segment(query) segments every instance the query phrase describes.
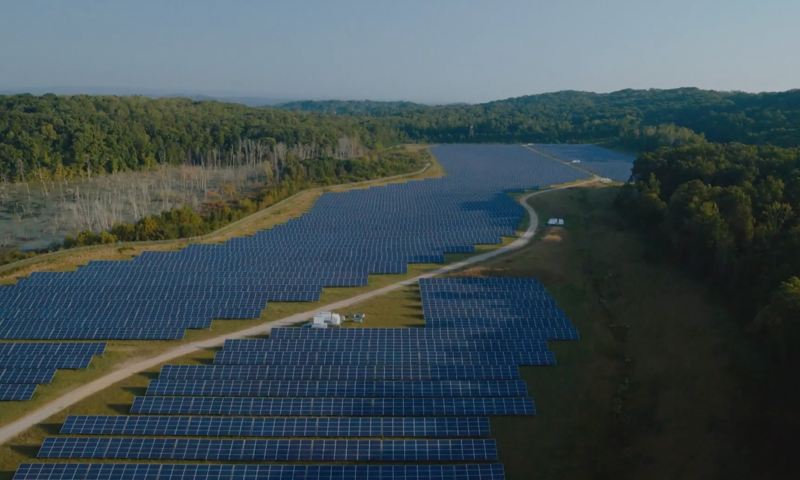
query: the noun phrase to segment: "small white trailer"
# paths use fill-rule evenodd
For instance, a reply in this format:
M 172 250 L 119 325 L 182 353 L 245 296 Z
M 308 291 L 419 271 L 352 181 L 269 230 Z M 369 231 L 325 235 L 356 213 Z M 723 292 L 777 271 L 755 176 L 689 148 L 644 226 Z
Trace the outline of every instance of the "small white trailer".
M 314 328 L 327 328 L 330 326 L 341 326 L 343 319 L 341 315 L 336 313 L 330 312 L 319 312 L 313 316 L 311 327 Z

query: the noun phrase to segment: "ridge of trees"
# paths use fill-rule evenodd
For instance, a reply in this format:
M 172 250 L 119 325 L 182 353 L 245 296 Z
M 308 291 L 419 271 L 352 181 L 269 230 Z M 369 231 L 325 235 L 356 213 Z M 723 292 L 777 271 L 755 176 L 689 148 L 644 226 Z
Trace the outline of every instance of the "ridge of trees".
M 411 139 L 434 142 L 544 142 L 563 143 L 574 142 L 603 143 L 641 150 L 649 147 L 639 142 L 645 128 L 666 124 L 670 124 L 693 131 L 713 142 L 733 142 L 787 146 L 800 146 L 800 90 L 772 93 L 721 92 L 691 88 L 674 89 L 624 90 L 605 94 L 574 91 L 567 91 L 519 97 L 472 105 L 465 104 L 430 106 L 393 102 L 342 102 L 338 101 L 308 102 L 294 102 L 280 106 L 287 109 L 343 115 L 379 117 Z
M 371 148 L 397 143 L 396 133 L 378 124 L 366 124 L 362 120 L 267 108 L 253 108 L 235 104 L 174 98 L 153 99 L 142 97 L 85 96 L 58 96 L 50 94 L 41 96 L 25 95 L 0 96 L 0 177 L 7 181 L 84 176 L 143 169 L 159 164 L 230 165 L 253 161 L 288 162 L 287 154 L 302 159 L 330 157 L 340 159 L 355 158 Z
M 232 164 L 253 159 L 253 155 L 272 159 L 290 151 L 303 158 L 324 157 L 349 158 L 375 147 L 409 141 L 432 142 L 580 142 L 604 144 L 640 151 L 703 140 L 800 147 L 800 90 L 772 93 L 722 92 L 685 88 L 669 90 L 626 90 L 605 94 L 571 91 L 527 96 L 473 105 L 465 104 L 429 106 L 407 102 L 346 101 L 294 102 L 274 108 L 175 98 L 152 99 L 143 97 L 27 95 L 0 96 L 0 177 L 8 181 L 100 174 L 110 172 L 145 169 L 156 164 Z M 245 153 L 241 145 L 256 146 Z

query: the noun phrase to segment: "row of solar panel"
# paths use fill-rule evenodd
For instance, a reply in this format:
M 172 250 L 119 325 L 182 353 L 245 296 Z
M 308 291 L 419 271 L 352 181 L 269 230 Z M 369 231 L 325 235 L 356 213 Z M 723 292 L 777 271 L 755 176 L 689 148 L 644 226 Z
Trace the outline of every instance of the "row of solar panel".
M 450 380 L 428 381 L 369 381 L 357 380 L 335 381 L 268 381 L 236 380 L 186 381 L 152 380 L 148 387 L 146 395 L 175 396 L 251 397 L 352 397 L 356 398 L 387 397 L 515 397 L 528 395 L 526 384 L 522 380 L 510 381 L 458 381 Z
M 252 465 L 245 464 L 227 465 L 158 464 L 112 463 L 87 464 L 69 463 L 45 463 L 41 464 L 22 464 L 14 476 L 14 480 L 198 480 L 409 480 L 501 480 L 505 478 L 503 466 L 497 463 L 453 464 L 393 465 Z
M 283 348 L 222 350 L 215 365 L 166 367 L 147 395 L 135 399 L 130 412 L 135 416 L 76 420 L 71 424 L 84 435 L 192 436 L 189 432 L 215 431 L 221 434 L 243 429 L 255 433 L 272 433 L 288 424 L 266 423 L 298 421 L 287 428 L 317 433 L 332 421 L 340 431 L 377 433 L 396 432 L 402 422 L 428 420 L 439 422 L 460 421 L 466 416 L 535 414 L 535 408 L 516 367 L 524 356 L 553 358 L 547 350 L 463 350 L 491 338 L 513 345 L 512 338 L 523 338 L 529 346 L 553 336 L 553 331 L 527 318 L 502 324 L 490 318 L 470 334 L 465 329 L 425 328 L 439 336 L 385 333 L 386 338 L 442 338 L 473 339 L 477 342 L 450 344 L 452 350 L 429 350 L 433 343 L 415 344 L 418 348 L 412 352 L 410 340 L 391 350 L 350 350 L 330 348 L 325 351 L 286 351 L 291 343 L 299 344 L 310 338 L 331 339 L 310 329 L 296 329 L 297 341 L 283 341 Z M 47 440 L 39 453 L 44 458 L 72 458 L 231 461 L 402 461 L 491 462 L 498 455 L 493 440 L 460 437 L 444 440 L 225 440 L 221 439 L 60 437 Z M 520 207 L 499 191 L 518 181 L 522 171 L 508 177 L 508 171 L 501 173 L 503 187 L 479 201 L 474 191 L 465 196 L 463 183 L 449 200 L 458 199 L 461 226 L 481 218 L 473 213 L 489 208 L 496 224 L 516 225 L 521 215 Z M 60 476 L 78 472 L 88 475 L 108 475 L 113 467 L 92 467 L 96 473 L 71 467 L 48 471 L 45 467 L 29 466 L 19 472 Z M 438 472 L 445 478 L 454 471 L 417 470 L 415 465 L 412 470 L 386 470 L 381 478 L 418 478 L 435 478 Z M 477 476 L 463 478 L 502 478 L 502 470 L 489 470 L 490 464 L 472 464 L 487 470 L 460 470 Z M 254 241 L 243 241 L 252 248 L 237 249 L 233 257 L 277 245 L 255 237 Z M 304 221 L 314 219 L 322 211 L 333 220 L 332 202 L 326 195 Z M 310 472 L 358 476 L 354 465 L 352 470 L 318 470 Z M 436 423 L 437 427 L 423 431 L 428 435 L 453 427 L 450 423 Z M 353 223 L 340 230 L 336 224 L 326 235 L 352 231 Z M 249 365 L 219 365 L 225 362 L 272 363 Z M 147 261 L 163 258 L 162 254 L 143 257 Z M 363 236 L 368 242 L 379 238 L 368 233 Z M 272 395 L 268 397 L 234 396 L 251 394 Z M 505 219 L 501 211 L 517 212 Z M 531 303 L 530 308 L 540 308 L 544 303 Z M 363 202 L 345 206 L 351 211 Z M 438 187 L 449 192 L 446 182 Z M 456 396 L 472 391 L 475 396 Z M 369 393 L 382 396 L 371 398 L 364 397 Z M 313 381 L 297 382 L 305 376 Z M 163 466 L 168 475 L 175 471 Z M 373 205 L 362 205 L 367 212 Z M 253 380 L 263 376 L 265 382 Z
M 290 380 L 294 381 L 315 380 L 406 380 L 410 381 L 437 380 L 511 380 L 520 378 L 517 365 L 441 365 L 407 364 L 405 365 L 166 365 L 162 367 L 158 378 L 162 381 L 241 380 L 255 381 L 266 380 Z
M 489 435 L 490 427 L 488 418 L 482 417 L 301 417 L 275 418 L 239 417 L 146 416 L 69 416 L 62 426 L 60 433 L 70 435 L 128 435 L 153 436 L 256 437 L 366 437 L 403 438 L 426 437 L 435 438 L 458 437 L 483 437 Z
M 275 339 L 268 341 L 257 339 L 245 339 L 227 340 L 224 345 L 225 351 L 255 351 L 278 350 L 303 351 L 339 350 L 356 348 L 363 350 L 385 349 L 390 350 L 438 350 L 451 351 L 455 350 L 484 351 L 512 350 L 517 351 L 539 351 L 547 349 L 547 343 L 542 339 L 530 339 L 517 338 L 480 340 L 424 337 L 416 336 L 412 337 L 388 337 L 384 338 L 366 337 L 349 337 L 324 339 L 320 337 L 316 337 L 292 339 Z
M 333 364 L 405 364 L 412 363 L 453 364 L 473 365 L 477 364 L 496 365 L 555 365 L 555 357 L 551 351 L 531 351 L 515 352 L 511 351 L 489 352 L 455 351 L 455 352 L 422 350 L 415 352 L 373 350 L 375 351 L 356 351 L 348 350 L 319 352 L 315 351 L 304 352 L 276 351 L 253 352 L 247 351 L 239 352 L 222 350 L 215 356 L 215 365 L 233 365 L 288 364 L 292 365 Z
M 135 398 L 130 413 L 153 415 L 217 415 L 234 416 L 241 415 L 264 416 L 475 416 L 534 415 L 535 409 L 533 401 L 527 397 L 435 398 L 263 398 L 237 397 L 181 397 L 144 396 Z
M 37 458 L 161 460 L 250 461 L 356 461 L 360 462 L 425 461 L 497 461 L 497 448 L 494 440 L 484 439 L 381 440 L 321 439 L 243 439 L 225 440 L 221 439 L 165 438 L 115 438 L 58 437 L 45 439 L 38 453 Z

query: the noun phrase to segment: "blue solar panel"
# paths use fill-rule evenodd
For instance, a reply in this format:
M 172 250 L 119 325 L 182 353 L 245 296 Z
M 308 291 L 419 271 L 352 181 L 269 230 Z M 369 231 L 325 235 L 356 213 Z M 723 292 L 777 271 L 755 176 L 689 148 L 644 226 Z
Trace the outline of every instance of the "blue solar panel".
M 497 459 L 496 441 L 488 439 L 383 440 L 280 439 L 276 440 L 252 439 L 238 440 L 176 438 L 109 438 L 59 437 L 46 439 L 38 453 L 38 458 L 129 459 L 135 460 L 150 459 L 237 461 L 357 461 L 364 462 L 381 461 L 386 462 L 403 461 L 492 461 Z
M 455 380 L 435 381 L 369 381 L 357 380 L 335 381 L 254 381 L 250 380 L 182 381 L 157 380 L 151 382 L 147 390 L 147 395 L 160 396 L 193 396 L 292 397 L 353 397 L 357 398 L 378 397 L 519 397 L 528 395 L 526 384 L 522 380 L 510 381 L 459 381 Z
M 549 351 L 526 351 L 474 352 L 466 351 L 454 352 L 432 351 L 423 350 L 414 352 L 376 351 L 329 351 L 291 352 L 275 351 L 253 352 L 248 351 L 232 352 L 223 350 L 216 355 L 214 363 L 218 365 L 259 365 L 263 364 L 276 365 L 284 364 L 293 365 L 377 364 L 396 364 L 425 363 L 459 365 L 481 364 L 488 365 L 508 364 L 521 365 L 555 365 L 554 355 Z
M 488 415 L 535 415 L 535 406 L 519 374 L 518 365 L 552 365 L 556 361 L 546 341 L 578 338 L 578 332 L 541 283 L 530 278 L 446 278 L 421 280 L 420 291 L 426 327 L 414 329 L 275 329 L 268 339 L 228 340 L 211 365 L 166 366 L 126 416 L 69 417 L 61 433 L 82 436 L 47 438 L 38 455 L 42 458 L 130 460 L 329 462 L 479 462 L 471 465 L 380 466 L 324 465 L 260 466 L 263 470 L 243 470 L 250 466 L 166 465 L 156 471 L 145 465 L 65 466 L 27 465 L 17 475 L 21 478 L 105 478 L 182 478 L 225 478 L 234 474 L 282 478 L 290 473 L 319 479 L 382 478 L 503 478 L 502 468 L 489 463 L 497 459 L 495 441 L 483 438 L 489 433 Z M 370 273 L 406 273 L 408 263 L 443 262 L 445 253 L 474 251 L 473 244 L 501 242 L 501 237 L 514 234 L 525 210 L 506 194 L 510 191 L 582 176 L 580 172 L 519 147 L 478 147 L 446 146 L 438 150 L 449 175 L 443 178 L 323 195 L 309 213 L 272 229 L 216 245 L 192 245 L 178 252 L 146 252 L 129 262 L 97 261 L 72 272 L 37 273 L 11 287 L 0 287 L 0 338 L 180 338 L 187 328 L 209 328 L 213 319 L 259 317 L 268 301 L 316 301 L 325 286 L 364 286 Z M 0 378 L 17 379 L 12 388 L 23 389 L 26 369 L 82 368 L 102 349 L 101 344 L 0 344 Z M 489 165 L 486 153 L 496 154 Z
M 178 339 L 189 328 L 208 328 L 213 319 L 238 318 L 258 318 L 268 301 L 315 301 L 325 286 L 364 286 L 370 273 L 406 273 L 408 263 L 443 262 L 447 252 L 474 252 L 473 244 L 498 244 L 503 236 L 512 236 L 526 212 L 506 192 L 585 178 L 587 174 L 519 146 L 446 146 L 434 147 L 437 157 L 448 173 L 445 177 L 358 190 L 324 193 L 308 213 L 273 228 L 218 244 L 196 244 L 176 252 L 146 252 L 129 261 L 95 261 L 72 272 L 41 272 L 0 290 L 0 339 Z
M 80 369 L 88 367 L 92 359 L 92 355 L 74 356 L 41 356 L 33 354 L 31 355 L 12 355 L 0 356 L 0 368 L 27 369 L 50 369 L 54 368 L 73 369 Z
M 495 463 L 471 464 L 377 465 L 256 465 L 240 464 L 236 465 L 146 464 L 81 464 L 71 463 L 64 464 L 49 463 L 45 464 L 23 464 L 14 476 L 14 480 L 186 480 L 257 480 L 376 480 L 504 480 L 503 466 Z
M 56 370 L 55 368 L 50 368 L 48 369 L 0 369 L 0 384 L 22 384 L 26 383 L 33 384 L 46 384 L 51 382 L 55 374 Z
M 445 380 L 510 380 L 519 378 L 519 369 L 514 365 L 445 365 L 408 364 L 404 365 L 167 365 L 161 368 L 159 380 L 247 380 L 251 381 L 268 380 Z
M 15 384 L 0 384 L 0 401 L 16 401 L 29 400 L 33 395 L 37 386 L 36 384 L 25 384 L 17 383 Z
M 0 356 L 17 355 L 44 355 L 51 356 L 55 355 L 70 356 L 96 355 L 104 353 L 105 343 L 87 342 L 68 343 L 60 342 L 51 343 L 17 342 L 0 342 Z
M 624 182 L 630 178 L 635 157 L 634 155 L 619 152 L 591 145 L 579 144 L 535 144 L 533 148 L 567 162 L 578 162 L 578 166 L 601 176 Z
M 348 350 L 357 349 L 361 351 L 370 350 L 415 351 L 423 350 L 438 351 L 457 351 L 461 350 L 474 351 L 542 351 L 547 350 L 547 345 L 544 339 L 474 339 L 410 337 L 378 338 L 352 336 L 343 338 L 318 338 L 307 336 L 294 339 L 247 340 L 227 340 L 224 347 L 225 351 L 315 351 Z
M 533 401 L 526 397 L 446 398 L 261 398 L 235 397 L 175 397 L 145 396 L 135 398 L 130 412 L 136 414 L 197 415 L 220 415 L 235 416 L 242 415 L 265 416 L 452 416 L 531 415 L 536 414 Z
M 259 418 L 253 417 L 200 417 L 178 416 L 69 416 L 62 427 L 60 433 L 76 435 L 115 435 L 257 437 L 396 437 L 401 438 L 424 437 L 440 438 L 451 437 L 480 437 L 489 435 L 489 420 L 483 417 L 322 417 Z

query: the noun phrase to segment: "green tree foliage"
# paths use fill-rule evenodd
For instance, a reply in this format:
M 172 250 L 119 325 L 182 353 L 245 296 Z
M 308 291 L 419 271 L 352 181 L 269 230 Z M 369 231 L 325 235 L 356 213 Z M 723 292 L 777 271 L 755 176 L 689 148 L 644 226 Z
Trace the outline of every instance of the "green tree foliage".
M 703 143 L 671 148 L 667 147 L 640 155 L 634 166 L 634 182 L 624 188 L 617 199 L 618 205 L 660 245 L 666 246 L 685 264 L 731 294 L 740 311 L 751 317 L 758 311 L 774 313 L 778 307 L 763 310 L 765 305 L 787 305 L 787 279 L 800 275 L 800 151 L 770 146 Z
M 266 144 L 283 144 L 288 147 L 303 146 L 322 157 L 324 153 L 333 155 L 343 137 L 355 139 L 367 148 L 375 145 L 396 143 L 396 134 L 378 124 L 366 125 L 357 119 L 296 112 L 207 101 L 199 102 L 179 98 L 153 99 L 141 97 L 0 95 L 0 175 L 7 180 L 36 179 L 37 168 L 49 175 L 88 175 L 146 168 L 156 164 L 197 164 L 222 159 L 234 163 L 240 160 L 236 154 L 243 141 L 257 141 Z
M 455 105 L 433 106 L 393 102 L 296 102 L 282 105 L 287 109 L 344 115 L 366 115 L 383 118 L 409 138 L 437 142 L 584 142 L 616 144 L 641 151 L 693 143 L 704 138 L 714 142 L 767 143 L 783 146 L 800 146 L 800 90 L 777 93 L 752 94 L 740 92 L 721 92 L 683 88 L 668 90 L 624 90 L 607 94 L 569 91 L 519 97 L 475 105 Z
M 429 106 L 405 102 L 339 101 L 290 103 L 278 108 L 256 108 L 218 102 L 136 97 L 28 95 L 0 96 L 0 176 L 10 180 L 37 178 L 46 175 L 87 175 L 145 168 L 157 164 L 201 163 L 220 160 L 238 161 L 234 151 L 245 141 L 292 146 L 304 145 L 315 151 L 332 151 L 342 137 L 357 138 L 364 146 L 373 148 L 408 141 L 449 142 L 592 142 L 644 151 L 702 143 L 707 141 L 800 146 L 800 90 L 759 94 L 708 91 L 687 88 L 670 90 L 624 90 L 608 94 L 569 91 L 521 97 L 474 105 Z
M 772 296 L 770 302 L 759 313 L 756 319 L 756 327 L 769 335 L 771 343 L 783 361 L 795 363 L 800 359 L 795 347 L 800 341 L 800 277 L 794 276 L 780 284 Z

